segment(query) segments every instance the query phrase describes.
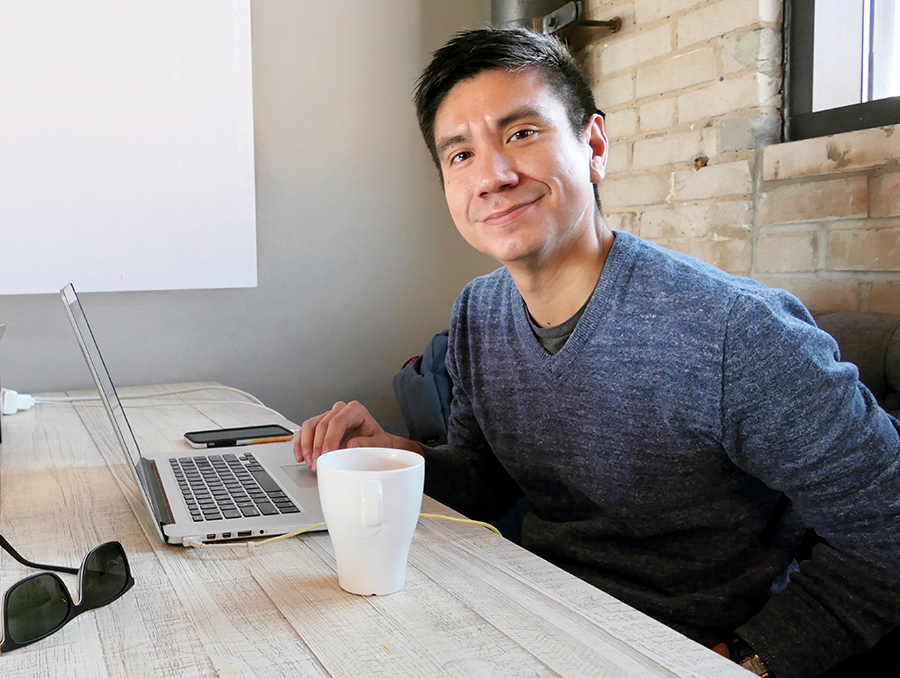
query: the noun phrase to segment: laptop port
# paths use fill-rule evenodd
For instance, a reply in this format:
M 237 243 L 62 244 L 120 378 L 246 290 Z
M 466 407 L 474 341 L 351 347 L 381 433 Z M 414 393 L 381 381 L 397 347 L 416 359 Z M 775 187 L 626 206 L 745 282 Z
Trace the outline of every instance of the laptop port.
M 251 530 L 246 530 L 248 531 L 239 531 L 237 534 L 238 537 L 249 537 L 253 534 Z
M 226 532 L 221 535 L 223 539 L 226 539 L 231 537 L 231 533 L 230 532 Z
M 214 540 L 216 537 L 216 535 L 214 534 L 207 534 L 206 538 L 209 540 Z

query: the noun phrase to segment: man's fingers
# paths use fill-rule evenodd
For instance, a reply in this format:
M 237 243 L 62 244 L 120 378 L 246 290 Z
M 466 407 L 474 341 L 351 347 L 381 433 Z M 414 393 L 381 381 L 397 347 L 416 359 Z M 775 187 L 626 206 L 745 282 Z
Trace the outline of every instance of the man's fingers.
M 352 440 L 361 447 L 360 439 L 367 441 L 364 445 L 391 447 L 391 437 L 383 431 L 365 407 L 356 401 L 346 403 L 339 401 L 327 412 L 306 421 L 302 426 L 294 447 L 296 460 L 305 462 L 312 470 L 316 470 L 316 460 L 321 454 L 348 446 Z
M 346 425 L 340 415 L 347 406 L 345 402 L 339 401 L 335 403 L 330 411 L 324 414 L 322 419 L 316 428 L 312 446 L 312 454 L 315 458 L 322 453 L 333 449 L 337 449 L 337 447 L 332 447 L 334 438 L 338 437 L 338 446 L 346 430 Z
M 325 414 L 310 418 L 303 423 L 300 430 L 295 438 L 294 445 L 294 451 L 295 457 L 298 462 L 303 462 L 312 449 L 312 444 L 316 427 L 325 415 Z
M 307 420 L 302 425 L 294 446 L 295 457 L 298 461 L 302 461 L 312 468 L 312 462 L 321 452 L 322 441 L 333 417 L 345 404 L 339 401 L 327 412 Z
M 359 402 L 353 401 L 342 407 L 337 411 L 324 434 L 321 451 L 323 453 L 346 447 L 350 439 L 359 436 L 370 436 L 381 431 L 375 423 L 368 411 Z

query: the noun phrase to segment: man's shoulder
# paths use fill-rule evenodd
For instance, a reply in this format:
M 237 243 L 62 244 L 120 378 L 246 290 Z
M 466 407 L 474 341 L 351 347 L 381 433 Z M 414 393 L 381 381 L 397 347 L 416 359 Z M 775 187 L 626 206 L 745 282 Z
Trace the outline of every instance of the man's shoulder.
M 726 302 L 745 296 L 767 298 L 774 290 L 753 279 L 727 272 L 713 265 L 687 254 L 670 249 L 634 235 L 625 233 L 618 236 L 630 251 L 631 256 L 628 279 L 632 287 L 659 298 L 688 304 L 708 303 L 712 301 Z
M 721 338 L 728 327 L 757 324 L 764 316 L 806 332 L 805 326 L 814 324 L 809 313 L 798 299 L 785 290 L 770 287 L 750 278 L 732 274 L 688 255 L 671 250 L 633 235 L 617 236 L 628 255 L 619 273 L 612 297 L 618 317 L 636 318 L 640 321 L 650 318 L 657 329 L 666 324 L 677 326 L 678 333 Z

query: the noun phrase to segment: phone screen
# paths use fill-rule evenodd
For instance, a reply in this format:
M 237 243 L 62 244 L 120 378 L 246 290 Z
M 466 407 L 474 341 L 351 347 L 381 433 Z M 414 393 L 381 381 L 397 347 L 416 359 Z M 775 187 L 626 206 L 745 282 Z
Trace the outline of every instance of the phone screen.
M 288 429 L 280 425 L 270 424 L 271 425 L 252 426 L 201 431 L 189 432 L 184 434 L 185 439 L 191 444 L 200 446 L 225 445 L 233 445 L 240 441 L 250 442 L 255 439 L 264 438 L 279 438 L 292 437 L 293 433 Z

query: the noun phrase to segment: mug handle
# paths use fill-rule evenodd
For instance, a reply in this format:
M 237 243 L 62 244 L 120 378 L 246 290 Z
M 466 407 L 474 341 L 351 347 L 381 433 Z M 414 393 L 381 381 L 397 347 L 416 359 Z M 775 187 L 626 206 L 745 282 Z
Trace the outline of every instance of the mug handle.
M 361 485 L 362 494 L 361 509 L 361 521 L 363 526 L 368 527 L 381 527 L 383 519 L 383 493 L 381 480 L 377 479 L 364 479 Z

